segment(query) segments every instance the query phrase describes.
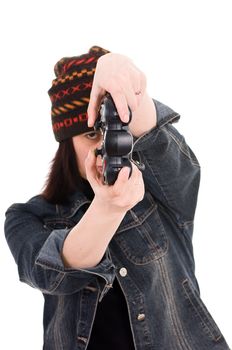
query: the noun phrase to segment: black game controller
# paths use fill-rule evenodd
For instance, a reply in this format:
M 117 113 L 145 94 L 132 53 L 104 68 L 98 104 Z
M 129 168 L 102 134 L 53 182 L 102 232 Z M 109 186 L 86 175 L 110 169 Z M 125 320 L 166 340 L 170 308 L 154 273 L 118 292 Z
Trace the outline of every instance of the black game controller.
M 114 184 L 117 178 L 119 172 L 122 168 L 126 166 L 130 168 L 130 177 L 132 172 L 131 155 L 133 148 L 133 137 L 129 130 L 128 124 L 130 123 L 132 116 L 130 109 L 129 121 L 126 123 L 122 122 L 119 116 L 115 105 L 111 96 L 108 92 L 104 97 L 101 104 L 96 122 L 95 121 L 94 130 L 101 130 L 103 137 L 101 148 L 95 150 L 95 155 L 101 155 L 102 161 L 103 180 L 105 184 L 112 185 Z

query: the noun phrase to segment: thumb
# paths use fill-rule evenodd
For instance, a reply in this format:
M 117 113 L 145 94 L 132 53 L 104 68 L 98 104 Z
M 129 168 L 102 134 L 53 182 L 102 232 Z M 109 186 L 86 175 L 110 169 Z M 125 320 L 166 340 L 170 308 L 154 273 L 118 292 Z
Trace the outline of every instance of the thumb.
M 90 149 L 87 156 L 85 160 L 85 164 L 86 174 L 87 179 L 90 183 L 92 185 L 96 184 L 96 160 L 95 151 L 94 149 Z
M 90 98 L 90 99 L 87 111 L 88 119 L 88 127 L 93 127 L 96 119 L 97 117 L 98 110 L 103 96 L 104 96 L 105 92 L 105 90 L 95 86 L 95 84 L 94 83 L 91 91 Z
M 128 167 L 123 167 L 120 171 L 117 178 L 116 183 L 115 181 L 116 186 L 121 186 L 127 182 L 129 178 L 130 172 L 130 168 Z

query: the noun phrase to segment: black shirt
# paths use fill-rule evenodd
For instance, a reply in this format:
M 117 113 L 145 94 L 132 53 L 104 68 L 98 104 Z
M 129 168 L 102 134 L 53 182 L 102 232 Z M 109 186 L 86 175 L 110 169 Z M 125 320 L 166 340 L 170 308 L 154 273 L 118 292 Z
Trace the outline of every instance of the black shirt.
M 124 296 L 117 279 L 115 279 L 113 284 L 113 288 L 111 288 L 98 305 L 95 319 L 91 335 L 89 344 L 86 350 L 94 350 L 98 349 L 105 350 L 135 350 L 133 342 L 132 334 L 130 326 L 128 312 L 126 302 Z

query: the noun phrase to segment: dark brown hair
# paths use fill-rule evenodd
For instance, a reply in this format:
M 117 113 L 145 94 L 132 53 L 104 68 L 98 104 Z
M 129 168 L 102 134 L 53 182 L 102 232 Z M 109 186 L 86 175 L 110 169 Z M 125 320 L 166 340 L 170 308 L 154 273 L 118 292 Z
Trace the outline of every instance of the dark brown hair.
M 67 139 L 67 140 L 60 142 L 58 149 L 53 160 L 52 159 L 50 170 L 43 190 L 42 195 L 45 199 L 51 203 L 56 204 L 61 204 L 67 202 L 69 196 L 82 184 L 82 180 L 77 164 L 75 150 L 73 145 L 72 138 Z

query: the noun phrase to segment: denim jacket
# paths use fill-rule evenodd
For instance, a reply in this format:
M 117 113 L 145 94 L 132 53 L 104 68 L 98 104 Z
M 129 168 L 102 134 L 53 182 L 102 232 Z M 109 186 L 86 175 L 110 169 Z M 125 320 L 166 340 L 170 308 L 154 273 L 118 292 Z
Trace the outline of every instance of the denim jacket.
M 186 143 L 184 138 L 171 123 L 179 120 L 179 115 L 171 109 L 155 100 L 158 121 L 156 127 L 135 140 L 133 153 L 145 166 L 143 173 L 145 192 L 144 199 L 128 211 L 117 230 L 98 265 L 91 268 L 75 269 L 65 267 L 61 258 L 61 252 L 64 240 L 73 226 L 78 223 L 91 202 L 80 192 L 74 193 L 68 205 L 54 205 L 49 203 L 39 195 L 34 197 L 24 204 L 14 204 L 6 211 L 5 232 L 7 241 L 18 267 L 19 279 L 42 292 L 44 296 L 44 350 L 83 350 L 87 348 L 96 311 L 97 305 L 112 286 L 114 279 L 117 278 L 125 297 L 128 309 L 131 329 L 136 350 L 225 350 L 229 348 L 221 332 L 201 299 L 198 284 L 196 280 L 192 242 L 194 216 L 196 207 L 200 176 L 200 166 L 195 156 Z

